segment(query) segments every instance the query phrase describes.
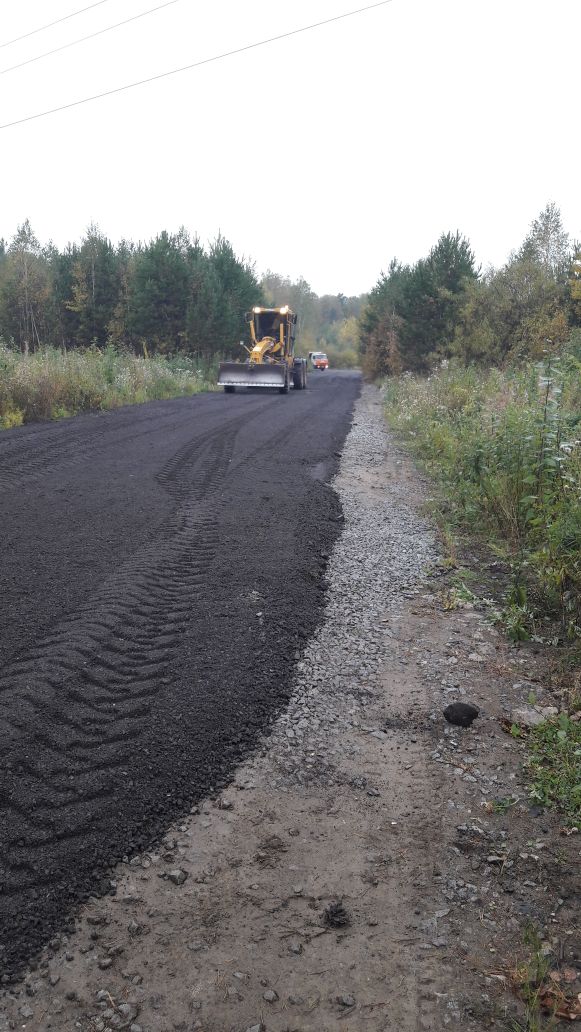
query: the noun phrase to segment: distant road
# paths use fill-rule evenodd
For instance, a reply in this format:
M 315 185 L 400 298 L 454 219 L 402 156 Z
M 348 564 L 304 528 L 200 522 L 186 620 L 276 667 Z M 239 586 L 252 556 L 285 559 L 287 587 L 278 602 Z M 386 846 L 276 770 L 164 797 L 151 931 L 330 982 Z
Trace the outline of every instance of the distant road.
M 340 530 L 338 502 L 325 482 L 333 474 L 360 386 L 358 374 L 326 372 L 310 374 L 309 390 L 284 396 L 264 392 L 204 395 L 21 428 L 0 433 L 0 518 L 2 551 L 0 601 L 0 972 L 11 974 L 60 925 L 73 904 L 97 889 L 104 892 L 109 865 L 124 855 L 148 845 L 177 813 L 228 779 L 231 770 L 288 696 L 296 654 L 317 625 L 324 600 L 324 557 Z

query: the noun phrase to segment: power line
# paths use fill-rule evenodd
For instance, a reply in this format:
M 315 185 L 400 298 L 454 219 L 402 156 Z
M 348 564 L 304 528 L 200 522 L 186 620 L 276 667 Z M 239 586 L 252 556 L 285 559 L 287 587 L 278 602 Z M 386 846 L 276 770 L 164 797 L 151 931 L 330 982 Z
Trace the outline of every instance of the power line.
M 10 67 L 4 69 L 0 69 L 0 76 L 72 47 L 146 16 L 178 2 L 180 0 L 166 0 L 166 2 L 158 5 L 158 6 L 130 17 L 118 23 L 106 27 L 81 38 L 77 39 L 44 53 L 28 59 Z
M 379 0 L 379 2 L 329 18 L 253 43 L 207 58 L 131 83 L 37 113 L 0 125 L 0 130 L 5 129 L 66 110 L 110 96 L 190 70 L 234 56 L 320 27 L 352 17 L 389 4 L 394 0 Z
M 70 14 L 32 30 L 7 42 L 0 44 L 0 49 L 4 48 L 45 30 L 53 26 L 75 17 L 89 10 L 110 1 L 108 0 L 96 0 L 98 1 Z

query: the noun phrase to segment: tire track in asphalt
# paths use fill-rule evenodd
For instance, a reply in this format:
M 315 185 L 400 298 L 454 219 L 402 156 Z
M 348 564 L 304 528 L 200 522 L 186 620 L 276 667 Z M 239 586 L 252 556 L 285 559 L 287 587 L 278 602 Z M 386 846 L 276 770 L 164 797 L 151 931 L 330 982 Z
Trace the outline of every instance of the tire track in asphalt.
M 231 422 L 226 433 L 204 435 L 179 450 L 157 477 L 173 497 L 182 502 L 171 519 L 172 529 L 160 549 L 157 543 L 128 562 L 87 607 L 33 650 L 25 660 L 11 664 L 0 679 L 0 695 L 10 692 L 11 708 L 0 717 L 0 737 L 4 742 L 4 766 L 18 776 L 11 795 L 3 800 L 4 810 L 14 819 L 3 820 L 8 831 L 1 875 L 5 895 L 43 882 L 37 863 L 29 859 L 42 847 L 42 864 L 46 864 L 46 852 L 52 847 L 54 857 L 63 849 L 55 846 L 54 811 L 58 809 L 61 826 L 56 840 L 62 843 L 74 836 L 82 836 L 109 802 L 119 768 L 126 762 L 127 745 L 135 748 L 150 711 L 150 699 L 162 688 L 167 675 L 167 658 L 177 644 L 191 606 L 191 599 L 207 577 L 216 550 L 217 538 L 210 494 L 221 483 L 231 457 L 235 435 L 245 416 Z M 43 749 L 41 761 L 30 756 L 29 729 L 40 726 L 44 731 L 35 733 L 35 744 Z M 35 799 L 34 812 L 22 827 L 27 800 Z M 99 756 L 98 787 L 94 787 L 95 754 Z M 202 496 L 206 502 L 202 513 L 198 504 Z

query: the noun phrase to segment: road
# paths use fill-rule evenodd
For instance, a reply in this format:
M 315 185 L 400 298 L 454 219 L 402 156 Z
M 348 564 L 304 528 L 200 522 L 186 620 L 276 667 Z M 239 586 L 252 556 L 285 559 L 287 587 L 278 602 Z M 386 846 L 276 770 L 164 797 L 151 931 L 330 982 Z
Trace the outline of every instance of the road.
M 328 485 L 350 423 L 360 379 L 354 373 L 311 374 L 308 391 L 284 396 L 268 393 L 208 394 L 20 428 L 0 434 L 0 516 L 2 528 L 0 607 L 0 967 L 6 979 L 57 929 L 74 922 L 74 905 L 91 894 L 108 890 L 111 864 L 154 841 L 172 819 L 210 791 L 219 789 L 288 697 L 295 661 L 322 616 L 326 556 L 341 528 L 338 499 Z

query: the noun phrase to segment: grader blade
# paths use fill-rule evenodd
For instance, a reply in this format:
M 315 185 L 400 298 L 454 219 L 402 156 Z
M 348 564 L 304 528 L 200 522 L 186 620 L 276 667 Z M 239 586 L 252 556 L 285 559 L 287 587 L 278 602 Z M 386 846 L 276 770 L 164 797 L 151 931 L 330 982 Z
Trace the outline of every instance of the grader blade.
M 287 369 L 284 364 L 267 363 L 252 365 L 247 363 L 227 362 L 221 362 L 219 368 L 218 385 L 227 388 L 250 388 L 257 387 L 284 388 L 288 375 Z

